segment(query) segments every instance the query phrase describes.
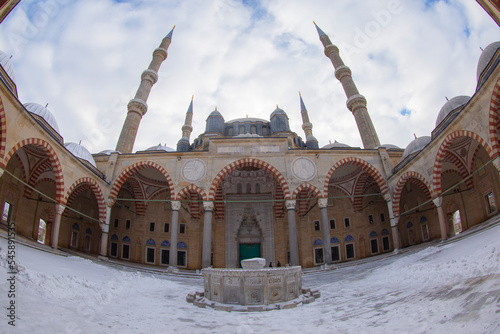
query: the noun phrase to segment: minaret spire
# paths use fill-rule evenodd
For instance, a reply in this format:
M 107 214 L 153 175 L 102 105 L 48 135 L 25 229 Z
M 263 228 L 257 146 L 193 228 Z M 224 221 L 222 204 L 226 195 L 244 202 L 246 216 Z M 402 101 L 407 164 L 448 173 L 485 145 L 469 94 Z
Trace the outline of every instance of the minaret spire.
M 299 94 L 302 119 L 303 122 L 302 127 L 305 133 L 306 139 L 306 145 L 308 149 L 317 149 L 319 148 L 317 139 L 313 136 L 312 131 L 313 125 L 309 122 L 308 112 L 306 108 L 301 95 L 299 91 Z
M 317 29 L 320 40 L 324 47 L 325 54 L 331 61 L 335 69 L 335 76 L 341 83 L 344 89 L 347 99 L 346 103 L 348 108 L 353 114 L 359 130 L 363 144 L 365 149 L 372 149 L 380 146 L 380 142 L 366 107 L 367 103 L 366 98 L 360 94 L 352 78 L 350 67 L 345 66 L 339 54 L 339 50 L 337 46 L 333 45 L 328 36 L 314 23 Z
M 163 39 L 159 47 L 154 50 L 152 60 L 148 68 L 141 74 L 141 82 L 134 98 L 127 105 L 128 112 L 115 150 L 124 153 L 131 153 L 133 148 L 139 125 L 142 118 L 147 111 L 148 107 L 146 102 L 152 87 L 158 81 L 158 71 L 162 62 L 166 59 L 168 54 L 167 51 L 172 39 L 172 36 L 175 26 Z
M 193 129 L 192 126 L 193 110 L 193 106 L 194 94 L 190 103 L 190 104 L 186 113 L 185 123 L 182 127 L 182 138 L 178 141 L 177 146 L 177 151 L 182 151 L 187 152 L 189 149 L 190 143 L 189 145 L 190 135 Z

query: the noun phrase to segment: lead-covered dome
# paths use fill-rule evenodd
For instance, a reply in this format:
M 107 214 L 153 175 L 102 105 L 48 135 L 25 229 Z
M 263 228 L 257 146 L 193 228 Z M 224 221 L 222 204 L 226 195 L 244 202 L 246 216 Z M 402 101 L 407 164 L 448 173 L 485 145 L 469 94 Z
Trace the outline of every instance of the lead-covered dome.
M 435 126 L 437 127 L 446 117 L 449 113 L 457 109 L 461 109 L 467 104 L 470 99 L 470 97 L 469 96 L 461 95 L 462 96 L 457 96 L 451 99 L 445 103 L 439 112 L 437 117 Z
M 352 147 L 348 145 L 343 143 L 337 142 L 335 139 L 334 143 L 330 143 L 322 147 L 324 149 L 341 148 L 348 148 Z
M 172 148 L 165 145 L 158 144 L 158 145 L 150 147 L 151 148 L 146 149 L 146 151 L 161 151 L 170 152 L 174 152 L 176 151 Z
M 12 62 L 10 58 L 7 54 L 2 51 L 0 51 L 0 64 L 3 68 L 12 81 L 16 84 L 16 77 L 14 67 Z
M 211 112 L 206 121 L 206 132 L 217 132 L 223 134 L 225 129 L 225 122 L 223 117 L 216 107 L 215 110 Z
M 93 166 L 96 167 L 96 164 L 94 159 L 92 155 L 86 148 L 81 145 L 71 142 L 69 142 L 65 144 L 66 149 L 78 158 L 84 160 L 88 162 Z
M 500 41 L 498 41 L 490 44 L 484 49 L 479 59 L 477 67 L 477 78 L 478 84 L 481 75 L 494 56 L 496 52 L 500 47 Z
M 49 124 L 55 131 L 59 133 L 59 128 L 57 122 L 55 118 L 48 108 L 36 103 L 25 103 L 24 106 L 28 111 L 43 118 L 47 124 Z
M 431 137 L 429 136 L 423 136 L 415 139 L 411 142 L 409 143 L 404 152 L 402 158 L 403 159 L 412 154 L 420 151 L 431 142 Z
M 283 110 L 278 107 L 271 113 L 270 118 L 270 126 L 271 134 L 278 132 L 289 132 L 290 130 L 288 119 L 288 117 L 284 110 Z

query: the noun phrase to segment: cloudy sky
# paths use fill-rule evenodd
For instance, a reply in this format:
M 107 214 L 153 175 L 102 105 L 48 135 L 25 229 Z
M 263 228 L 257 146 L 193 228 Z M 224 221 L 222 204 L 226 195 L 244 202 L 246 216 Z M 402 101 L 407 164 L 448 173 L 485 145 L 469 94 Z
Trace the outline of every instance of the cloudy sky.
M 341 85 L 335 78 L 332 64 L 324 55 L 313 21 L 339 46 L 343 60 L 351 68 L 357 88 L 367 98 L 369 111 L 382 144 L 394 144 L 403 148 L 416 136 L 431 135 L 437 114 L 447 99 L 459 95 L 473 95 L 476 87 L 476 67 L 482 48 L 499 39 L 499 28 L 474 0 L 337 0 L 256 0 L 171 0 L 90 0 L 82 1 L 60 0 L 22 0 L 0 26 L 0 49 L 13 57 L 20 101 L 47 104 L 57 120 L 64 142 L 81 142 L 93 153 L 114 148 L 126 115 L 126 106 L 138 88 L 142 71 L 148 67 L 152 53 L 167 33 L 176 25 L 168 57 L 160 69 L 158 82 L 153 88 L 148 100 L 149 109 L 141 123 L 133 151 L 142 150 L 160 143 L 175 148 L 190 100 L 194 94 L 194 112 L 192 140 L 205 131 L 205 119 L 216 106 L 226 121 L 247 116 L 268 119 L 277 105 L 288 113 L 292 130 L 302 136 L 299 96 L 301 92 L 320 147 L 336 140 L 352 146 L 363 146 L 354 119 L 345 104 L 346 98 Z

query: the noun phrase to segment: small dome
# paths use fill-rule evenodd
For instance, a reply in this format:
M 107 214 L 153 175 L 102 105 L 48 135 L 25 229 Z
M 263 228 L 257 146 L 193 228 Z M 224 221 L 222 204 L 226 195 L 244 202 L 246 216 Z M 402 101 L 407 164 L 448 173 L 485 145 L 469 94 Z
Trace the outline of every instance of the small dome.
M 108 150 L 104 150 L 98 153 L 98 154 L 102 154 L 109 155 L 112 153 L 117 152 L 117 151 L 110 149 L 106 149 Z
M 498 48 L 500 48 L 500 41 L 498 41 L 490 44 L 484 49 L 479 59 L 477 67 L 477 81 L 479 81 L 480 76 L 487 66 L 492 59 Z
M 0 64 L 3 68 L 7 74 L 14 83 L 15 85 L 16 81 L 16 77 L 14 67 L 9 55 L 1 51 L 0 52 Z
M 263 137 L 258 134 L 244 133 L 246 134 L 240 134 L 236 136 L 234 136 L 234 138 L 238 138 L 253 137 Z
M 423 136 L 415 139 L 411 142 L 409 143 L 404 152 L 402 158 L 403 159 L 408 156 L 414 153 L 422 150 L 425 146 L 431 142 L 431 137 L 429 136 Z
M 216 107 L 215 110 L 211 112 L 206 121 L 206 127 L 205 131 L 208 132 L 218 132 L 222 134 L 224 133 L 225 128 L 224 119 Z
M 175 150 L 174 149 L 169 147 L 165 145 L 158 144 L 158 145 L 151 147 L 145 150 L 146 151 L 162 151 L 171 152 L 175 152 Z
M 41 117 L 57 132 L 59 133 L 59 130 L 57 122 L 50 110 L 37 103 L 27 103 L 23 105 L 28 111 Z
M 231 120 L 225 123 L 228 123 L 226 124 L 239 123 L 250 123 L 261 122 L 268 123 L 268 121 L 263 119 L 257 118 L 247 117 L 245 118 L 240 118 Z
M 277 132 L 289 132 L 290 130 L 288 119 L 288 117 L 284 110 L 283 110 L 278 107 L 271 113 L 270 118 L 270 126 L 271 134 L 273 134 Z
M 334 143 L 330 143 L 322 147 L 323 149 L 340 148 L 349 148 L 350 146 L 346 144 L 340 143 L 335 140 Z
M 393 144 L 383 144 L 377 147 L 377 148 L 381 147 L 385 147 L 387 149 L 401 149 L 401 148 Z
M 280 108 L 278 107 L 271 113 L 270 117 L 271 119 L 275 116 L 279 115 L 283 115 L 287 116 L 286 112 Z
M 462 95 L 463 96 L 457 96 L 453 98 L 446 102 L 439 112 L 438 117 L 437 117 L 435 126 L 437 127 L 446 117 L 450 112 L 457 109 L 457 108 L 461 108 L 465 105 L 467 104 L 471 97 Z
M 92 155 L 86 148 L 81 145 L 75 143 L 69 142 L 65 144 L 66 149 L 78 158 L 85 160 L 91 164 L 92 166 L 96 167 L 96 164 L 94 159 Z

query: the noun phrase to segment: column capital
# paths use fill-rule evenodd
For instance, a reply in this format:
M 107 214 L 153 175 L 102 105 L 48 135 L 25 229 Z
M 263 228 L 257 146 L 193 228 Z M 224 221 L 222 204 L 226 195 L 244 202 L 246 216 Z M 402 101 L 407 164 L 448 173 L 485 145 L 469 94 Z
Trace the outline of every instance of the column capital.
M 116 200 L 117 199 L 109 198 L 108 198 L 106 202 L 107 209 L 108 208 L 110 208 L 115 204 Z
M 204 212 L 205 211 L 213 211 L 214 207 L 214 202 L 212 201 L 203 201 Z
M 392 200 L 392 198 L 389 192 L 385 192 L 387 193 L 383 193 L 382 196 L 387 203 L 388 201 L 388 206 Z
M 181 202 L 179 201 L 171 201 L 171 206 L 172 210 L 177 211 L 179 211 L 181 207 Z
M 5 170 L 4 169 L 0 169 L 0 177 L 3 175 Z
M 438 197 L 432 200 L 436 206 L 437 207 L 441 207 L 443 199 L 441 196 L 439 197 Z
M 56 203 L 56 214 L 60 215 L 64 212 L 65 208 L 65 206 L 59 203 Z
M 286 209 L 289 210 L 295 210 L 296 202 L 296 200 L 286 200 L 285 203 Z
M 399 223 L 399 217 L 395 218 L 397 217 L 392 217 L 391 216 L 390 221 L 391 228 L 397 227 Z
M 99 223 L 102 233 L 109 233 L 109 224 L 108 224 L 101 222 Z
M 318 204 L 320 208 L 326 208 L 328 205 L 328 198 L 318 198 Z

